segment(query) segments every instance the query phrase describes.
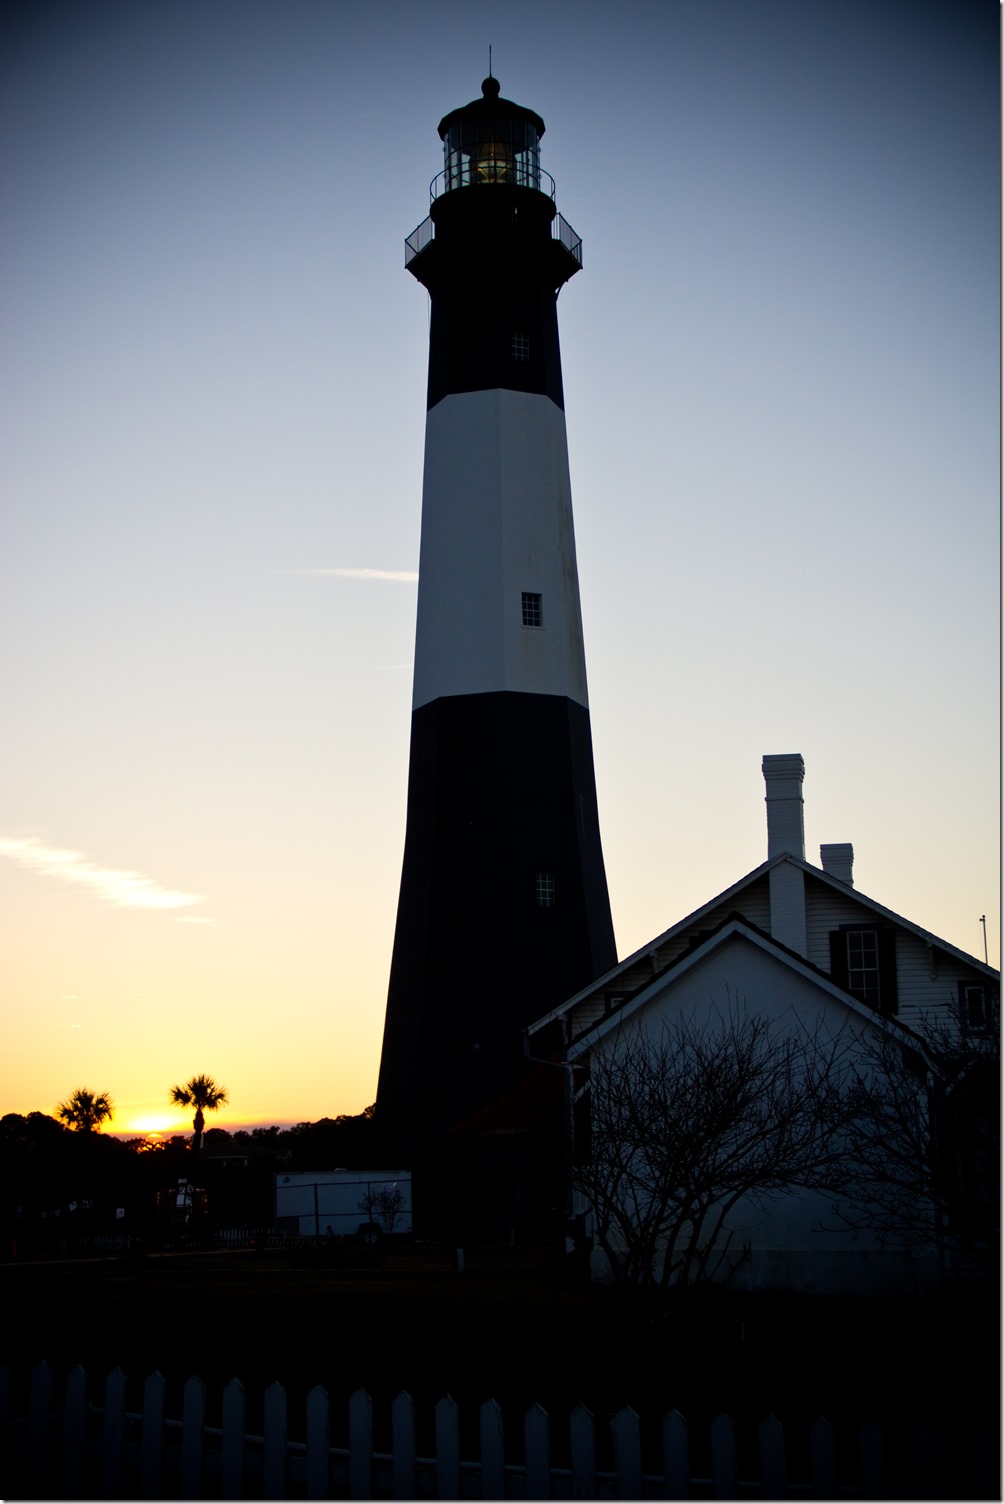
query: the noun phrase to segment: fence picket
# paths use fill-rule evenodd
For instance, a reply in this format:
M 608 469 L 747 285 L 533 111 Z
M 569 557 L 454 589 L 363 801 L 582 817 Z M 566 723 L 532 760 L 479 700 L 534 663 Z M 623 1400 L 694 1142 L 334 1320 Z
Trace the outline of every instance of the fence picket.
M 860 1428 L 859 1445 L 862 1473 L 862 1485 L 864 1498 L 871 1500 L 883 1500 L 888 1497 L 885 1436 L 883 1428 L 875 1423 L 869 1423 Z
M 584 1405 L 578 1405 L 570 1415 L 570 1435 L 572 1486 L 572 1499 L 591 1500 L 596 1498 L 595 1432 L 593 1415 Z
M 549 1421 L 547 1413 L 538 1403 L 526 1410 L 524 1425 L 526 1476 L 526 1498 L 536 1500 L 548 1500 L 551 1495 L 551 1467 Z
M 460 1460 L 458 1411 L 456 1402 L 447 1394 L 437 1403 L 435 1412 L 436 1454 L 436 1498 L 441 1499 L 455 1500 L 460 1498 Z
M 351 1396 L 349 1402 L 349 1498 L 356 1500 L 369 1500 L 372 1494 L 372 1399 L 366 1391 L 358 1389 Z
M 617 1497 L 621 1499 L 642 1499 L 640 1428 L 639 1417 L 631 1407 L 624 1407 L 612 1418 L 611 1425 L 615 1462 Z
M 100 1491 L 103 1498 L 112 1499 L 118 1496 L 120 1480 L 125 1423 L 125 1401 L 126 1377 L 120 1368 L 116 1367 L 107 1374 L 104 1393 L 104 1409 L 100 1472 Z
M 393 1399 L 391 1409 L 392 1431 L 392 1495 L 394 1499 L 411 1500 L 416 1499 L 416 1441 L 414 1403 L 410 1395 L 403 1391 Z
M 202 1497 L 202 1467 L 205 1402 L 205 1385 L 201 1378 L 194 1376 L 186 1381 L 183 1392 L 182 1434 L 180 1480 L 180 1495 L 182 1499 L 198 1499 Z
M 141 1446 L 140 1493 L 143 1499 L 161 1498 L 164 1494 L 162 1475 L 165 1394 L 166 1386 L 164 1378 L 157 1370 L 146 1378 L 144 1389 Z
M 686 1418 L 675 1408 L 664 1417 L 662 1429 L 663 1447 L 663 1463 L 667 1498 L 671 1500 L 689 1500 L 690 1494 L 689 1442 Z
M 761 1498 L 783 1501 L 787 1496 L 787 1482 L 783 1427 L 776 1417 L 768 1415 L 759 1423 L 758 1436 L 761 1476 Z
M 329 1494 L 330 1430 L 328 1393 L 322 1386 L 315 1386 L 307 1395 L 307 1496 L 312 1499 L 327 1499 Z
M 29 1400 L 29 1411 L 23 1473 L 25 1491 L 31 1496 L 39 1496 L 51 1399 L 52 1387 L 52 1370 L 46 1362 L 42 1361 L 34 1366 L 31 1372 Z
M 273 1382 L 266 1391 L 264 1399 L 264 1448 L 263 1467 L 264 1497 L 270 1500 L 283 1499 L 285 1494 L 287 1437 L 287 1404 L 285 1390 L 278 1382 Z
M 732 1421 L 728 1415 L 721 1413 L 712 1420 L 711 1427 L 712 1466 L 714 1485 L 714 1498 L 722 1500 L 732 1500 L 737 1498 L 737 1469 L 735 1436 Z
M 487 1500 L 503 1500 L 505 1496 L 505 1475 L 503 1417 L 501 1408 L 495 1400 L 488 1400 L 483 1403 L 480 1410 L 481 1498 Z
M 245 1419 L 245 1390 L 238 1379 L 232 1378 L 224 1388 L 222 1407 L 222 1498 L 227 1499 L 240 1499 L 243 1495 L 243 1479 L 246 1424 Z
M 59 1493 L 62 1498 L 79 1498 L 81 1486 L 81 1472 L 86 1419 L 86 1375 L 82 1367 L 77 1365 L 67 1377 L 63 1411 L 62 1439 L 60 1452 Z
M 836 1496 L 836 1476 L 834 1434 L 832 1425 L 820 1416 L 810 1427 L 810 1447 L 813 1496 L 821 1500 L 833 1500 Z

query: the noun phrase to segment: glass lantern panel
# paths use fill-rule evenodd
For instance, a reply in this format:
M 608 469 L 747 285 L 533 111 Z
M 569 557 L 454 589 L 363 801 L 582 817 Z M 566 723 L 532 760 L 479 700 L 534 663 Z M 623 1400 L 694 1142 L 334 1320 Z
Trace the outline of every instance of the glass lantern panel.
M 476 117 L 456 122 L 449 128 L 444 143 L 446 190 L 476 183 L 506 183 L 540 189 L 539 140 L 535 127 L 525 119 L 504 116 L 500 118 Z

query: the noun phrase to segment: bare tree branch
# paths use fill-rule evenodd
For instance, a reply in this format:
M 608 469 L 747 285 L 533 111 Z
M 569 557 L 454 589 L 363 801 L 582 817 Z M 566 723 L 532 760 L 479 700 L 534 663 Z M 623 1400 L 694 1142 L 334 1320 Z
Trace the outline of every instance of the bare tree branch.
M 755 1208 L 803 1189 L 838 1191 L 846 1174 L 844 1132 L 848 1121 L 851 1038 L 832 1040 L 789 1016 L 781 1027 L 732 998 L 709 1022 L 680 1015 L 653 1041 L 638 1028 L 621 1036 L 612 1047 L 595 1049 L 590 1061 L 591 1144 L 588 1159 L 576 1168 L 577 1187 L 592 1201 L 596 1236 L 619 1282 L 666 1287 L 704 1281 L 724 1269 L 736 1232 L 727 1219 L 743 1199 Z
M 865 1053 L 853 1091 L 853 1112 L 846 1132 L 850 1178 L 834 1215 L 847 1227 L 873 1235 L 881 1246 L 899 1247 L 916 1254 L 934 1247 L 943 1259 L 947 1250 L 985 1264 L 996 1261 L 999 1232 L 1000 1128 L 999 1006 L 996 999 L 990 1001 L 982 1028 L 973 1030 L 952 999 L 935 1019 L 923 1020 L 924 1048 L 911 1049 L 891 1038 L 872 1045 Z

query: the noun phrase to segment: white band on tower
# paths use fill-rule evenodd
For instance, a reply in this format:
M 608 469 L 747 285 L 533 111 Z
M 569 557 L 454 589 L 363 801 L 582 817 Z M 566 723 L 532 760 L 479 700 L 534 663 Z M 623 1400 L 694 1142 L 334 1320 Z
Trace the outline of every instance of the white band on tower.
M 413 708 L 442 697 L 507 691 L 562 696 L 588 706 L 564 413 L 548 396 L 498 389 L 449 395 L 429 411 L 427 424 Z

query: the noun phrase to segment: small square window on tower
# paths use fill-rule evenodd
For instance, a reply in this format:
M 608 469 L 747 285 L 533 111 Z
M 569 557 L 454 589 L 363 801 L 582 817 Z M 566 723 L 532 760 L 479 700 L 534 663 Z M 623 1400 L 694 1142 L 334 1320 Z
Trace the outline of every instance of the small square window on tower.
M 512 336 L 512 356 L 514 360 L 525 362 L 529 360 L 529 337 L 522 333 L 514 333 Z
M 554 874 L 549 872 L 537 872 L 535 880 L 536 902 L 538 907 L 546 908 L 555 907 L 555 883 Z
M 538 628 L 542 626 L 542 599 L 539 593 L 522 592 L 522 626 Z

